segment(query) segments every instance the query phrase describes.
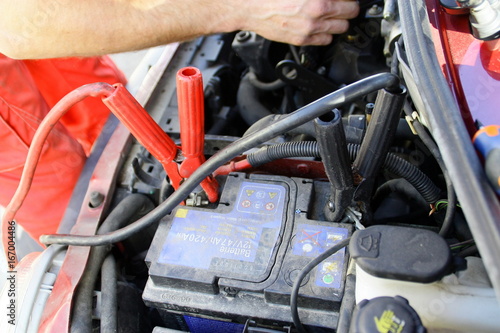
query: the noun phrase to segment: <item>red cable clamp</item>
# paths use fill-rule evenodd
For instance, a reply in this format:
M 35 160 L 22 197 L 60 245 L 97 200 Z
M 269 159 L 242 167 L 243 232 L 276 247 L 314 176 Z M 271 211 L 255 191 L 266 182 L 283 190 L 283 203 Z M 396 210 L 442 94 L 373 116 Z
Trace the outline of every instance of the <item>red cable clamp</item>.
M 188 177 L 205 161 L 204 152 L 204 98 L 201 72 L 195 67 L 187 67 L 180 70 L 177 74 L 177 88 L 181 134 L 182 152 L 185 158 L 180 166 L 175 162 L 179 149 L 172 140 L 150 116 L 147 112 L 123 86 L 117 85 L 113 94 L 103 99 L 104 104 L 108 106 L 117 117 L 131 132 L 134 136 L 162 165 L 166 171 L 175 189 L 179 187 L 183 179 Z M 210 202 L 216 202 L 218 198 L 218 185 L 214 177 L 208 177 L 201 182 L 201 186 L 205 191 Z
M 182 151 L 185 158 L 181 164 L 179 170 L 180 177 L 186 178 L 190 176 L 201 164 L 205 162 L 204 149 L 204 99 L 202 75 L 199 69 L 192 67 L 187 67 L 180 69 L 177 73 L 177 92 L 180 126 L 180 132 Z M 205 191 L 210 202 L 216 202 L 218 198 L 218 183 L 213 177 L 209 176 L 201 182 L 201 186 Z

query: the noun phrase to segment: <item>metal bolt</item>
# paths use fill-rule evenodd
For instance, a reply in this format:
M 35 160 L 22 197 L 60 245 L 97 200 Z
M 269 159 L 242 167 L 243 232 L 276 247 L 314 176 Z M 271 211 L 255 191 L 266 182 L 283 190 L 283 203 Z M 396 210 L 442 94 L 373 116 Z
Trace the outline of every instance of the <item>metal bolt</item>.
M 367 12 L 368 15 L 372 15 L 373 16 L 381 14 L 383 10 L 383 8 L 377 5 L 373 5 Z
M 248 41 L 251 37 L 251 32 L 247 31 L 239 31 L 236 36 L 236 40 L 241 43 L 244 42 Z
M 367 103 L 365 106 L 365 114 L 370 115 L 372 114 L 374 109 L 375 105 L 374 103 Z
M 335 206 L 334 202 L 330 201 L 329 201 L 327 205 L 328 205 L 328 209 L 333 212 L 335 211 Z
M 346 39 L 348 43 L 353 43 L 357 41 L 359 37 L 357 36 L 359 35 L 348 35 L 347 34 Z
M 97 191 L 94 191 L 90 193 L 89 207 L 93 208 L 97 208 L 98 207 L 103 203 L 104 199 L 104 195 L 101 193 Z
M 386 21 L 393 21 L 395 18 L 395 14 L 393 13 L 385 13 L 383 17 Z
M 318 74 L 323 76 L 324 75 L 326 74 L 326 67 L 322 66 L 318 68 L 317 71 Z
M 237 295 L 238 291 L 237 289 L 230 287 L 224 287 L 223 289 L 226 294 L 227 292 L 227 296 L 233 296 L 233 297 Z

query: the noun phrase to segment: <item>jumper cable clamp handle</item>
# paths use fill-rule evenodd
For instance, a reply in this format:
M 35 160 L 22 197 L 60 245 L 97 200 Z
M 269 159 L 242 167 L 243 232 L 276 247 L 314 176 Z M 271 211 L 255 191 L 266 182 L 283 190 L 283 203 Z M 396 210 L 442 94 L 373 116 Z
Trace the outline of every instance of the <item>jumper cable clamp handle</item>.
M 104 103 L 130 131 L 133 135 L 163 166 L 174 188 L 178 189 L 184 178 L 189 177 L 199 165 L 205 161 L 203 153 L 204 138 L 203 127 L 204 120 L 203 113 L 203 91 L 201 85 L 201 91 L 193 96 L 189 87 L 183 88 L 178 88 L 178 94 L 184 93 L 183 97 L 179 99 L 179 104 L 181 128 L 181 139 L 184 150 L 182 152 L 186 159 L 180 166 L 176 161 L 181 152 L 174 142 L 151 117 L 147 112 L 122 85 L 116 85 L 113 94 L 103 99 Z M 212 178 L 207 178 L 201 184 L 210 202 L 216 202 L 218 198 L 218 185 Z M 195 101 L 201 95 L 201 106 L 199 101 Z
M 184 159 L 179 168 L 180 177 L 187 178 L 205 161 L 204 150 L 204 101 L 203 82 L 202 75 L 199 69 L 194 67 L 186 67 L 180 69 L 177 73 L 176 81 L 177 85 L 177 92 L 180 128 L 181 147 Z M 211 175 L 201 182 L 201 186 L 207 195 L 209 202 L 216 202 L 218 198 L 218 183 Z

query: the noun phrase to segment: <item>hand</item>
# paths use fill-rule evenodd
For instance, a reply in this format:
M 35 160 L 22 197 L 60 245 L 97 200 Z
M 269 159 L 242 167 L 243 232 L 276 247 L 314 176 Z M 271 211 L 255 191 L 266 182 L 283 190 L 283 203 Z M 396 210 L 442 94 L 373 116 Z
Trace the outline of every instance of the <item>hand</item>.
M 325 45 L 331 42 L 333 34 L 344 33 L 348 28 L 348 19 L 356 17 L 359 12 L 359 7 L 356 1 L 344 0 L 245 0 L 239 1 L 241 10 L 243 26 L 241 30 L 251 30 L 268 39 L 295 45 Z
M 179 41 L 193 39 L 202 35 L 243 30 L 253 31 L 271 40 L 298 45 L 325 45 L 331 42 L 332 34 L 345 32 L 348 27 L 347 19 L 355 17 L 360 10 L 355 0 L 153 0 L 89 0 L 76 2 L 71 5 L 43 6 L 38 0 L 20 0 L 15 2 L 8 0 L 0 0 L 0 52 L 14 58 L 30 59 L 75 56 L 86 56 L 129 51 Z

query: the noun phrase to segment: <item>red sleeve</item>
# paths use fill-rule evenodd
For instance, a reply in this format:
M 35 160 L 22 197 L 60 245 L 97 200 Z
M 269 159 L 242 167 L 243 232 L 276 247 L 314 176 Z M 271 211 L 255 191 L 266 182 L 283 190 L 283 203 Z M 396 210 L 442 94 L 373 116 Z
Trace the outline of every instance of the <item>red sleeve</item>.
M 39 124 L 50 108 L 38 90 L 35 83 L 23 62 L 10 59 L 0 54 L 0 205 L 6 206 L 12 197 L 18 185 L 26 157 L 29 145 Z M 57 229 L 85 161 L 85 155 L 81 146 L 71 135 L 63 125 L 58 124 L 52 131 L 45 146 L 34 177 L 32 186 L 23 206 L 19 211 L 16 217 L 17 222 L 25 228 L 30 235 L 36 239 L 43 233 L 54 233 Z
M 50 108 L 69 92 L 85 84 L 97 82 L 106 82 L 111 84 L 120 83 L 126 83 L 125 77 L 108 56 L 101 57 L 30 60 L 23 61 L 30 72 L 34 81 Z M 93 143 L 98 136 L 109 115 L 109 111 L 98 98 L 88 98 L 73 107 L 61 120 L 62 123 L 83 147 L 87 155 L 89 154 Z

